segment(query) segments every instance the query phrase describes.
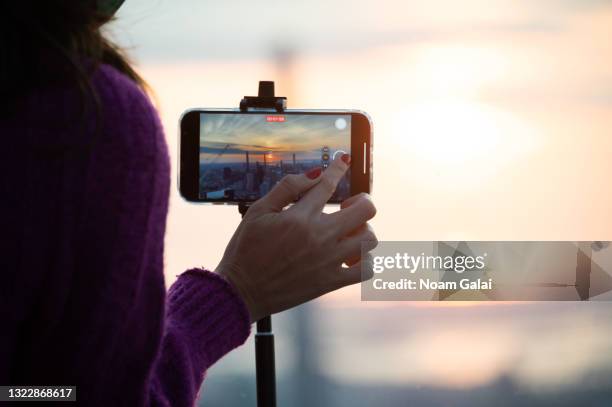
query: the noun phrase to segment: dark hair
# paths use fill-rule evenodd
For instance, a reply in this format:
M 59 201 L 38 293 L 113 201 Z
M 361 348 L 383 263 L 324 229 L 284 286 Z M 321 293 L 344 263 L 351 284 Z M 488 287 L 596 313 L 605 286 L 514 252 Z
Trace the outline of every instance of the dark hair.
M 91 96 L 97 105 L 97 96 L 90 82 L 91 73 L 102 63 L 111 65 L 129 77 L 144 90 L 148 90 L 146 84 L 131 66 L 127 58 L 117 46 L 103 36 L 100 28 L 112 19 L 112 15 L 105 14 L 98 9 L 96 0 L 14 0 L 1 2 L 0 9 L 0 80 L 3 103 L 8 102 L 9 107 L 22 97 L 37 89 L 56 84 L 64 85 L 69 84 L 77 85 L 83 97 Z
M 91 76 L 100 64 L 109 64 L 126 75 L 145 91 L 149 90 L 146 84 L 131 66 L 127 58 L 117 46 L 103 36 L 101 26 L 113 19 L 112 15 L 101 11 L 97 6 L 97 0 L 11 0 L 0 2 L 0 116 L 10 117 L 21 109 L 22 103 L 27 103 L 28 96 L 40 89 L 56 86 L 77 90 L 81 102 L 76 108 L 80 118 L 66 123 L 66 129 L 77 126 L 82 138 L 67 140 L 47 140 L 36 142 L 30 151 L 41 157 L 52 159 L 87 158 L 103 135 L 102 128 L 103 107 L 91 82 Z

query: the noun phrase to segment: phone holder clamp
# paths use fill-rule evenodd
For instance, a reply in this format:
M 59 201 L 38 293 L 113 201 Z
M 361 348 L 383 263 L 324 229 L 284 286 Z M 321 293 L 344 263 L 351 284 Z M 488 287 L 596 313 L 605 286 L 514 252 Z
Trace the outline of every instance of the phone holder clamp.
M 239 105 L 242 112 L 246 112 L 250 109 L 263 110 L 273 109 L 279 112 L 283 112 L 286 108 L 286 97 L 275 96 L 275 86 L 273 81 L 259 81 L 259 87 L 258 96 L 244 96 Z

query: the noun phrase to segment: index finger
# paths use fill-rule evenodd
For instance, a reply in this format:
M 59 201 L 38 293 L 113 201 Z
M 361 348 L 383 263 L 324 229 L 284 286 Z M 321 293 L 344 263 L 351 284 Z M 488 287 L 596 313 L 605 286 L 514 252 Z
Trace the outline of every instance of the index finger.
M 331 198 L 335 191 L 338 184 L 344 176 L 350 165 L 350 154 L 343 154 L 337 156 L 327 169 L 322 174 L 320 182 L 306 193 L 295 206 L 306 208 L 311 212 L 321 211 L 329 199 Z

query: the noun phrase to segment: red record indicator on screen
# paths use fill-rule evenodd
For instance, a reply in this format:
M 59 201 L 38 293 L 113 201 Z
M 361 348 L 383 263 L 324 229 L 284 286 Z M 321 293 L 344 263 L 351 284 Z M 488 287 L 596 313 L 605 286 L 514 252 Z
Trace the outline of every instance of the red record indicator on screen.
M 266 121 L 269 122 L 285 122 L 286 119 L 285 116 L 279 115 L 270 115 L 266 116 Z

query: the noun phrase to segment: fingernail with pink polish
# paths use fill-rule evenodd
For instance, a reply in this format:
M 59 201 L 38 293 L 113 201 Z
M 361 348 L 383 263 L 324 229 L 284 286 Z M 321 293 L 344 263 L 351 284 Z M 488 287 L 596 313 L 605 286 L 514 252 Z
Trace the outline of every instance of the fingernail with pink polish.
M 350 165 L 351 159 L 350 155 L 348 154 L 343 154 L 341 157 L 342 161 L 347 165 Z
M 315 168 L 314 168 L 305 173 L 306 176 L 310 179 L 315 179 L 319 177 L 322 171 L 323 170 L 319 167 Z

